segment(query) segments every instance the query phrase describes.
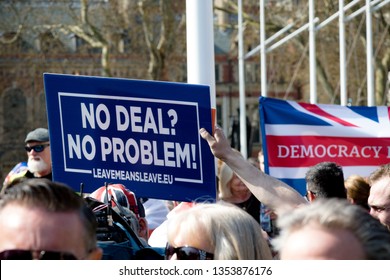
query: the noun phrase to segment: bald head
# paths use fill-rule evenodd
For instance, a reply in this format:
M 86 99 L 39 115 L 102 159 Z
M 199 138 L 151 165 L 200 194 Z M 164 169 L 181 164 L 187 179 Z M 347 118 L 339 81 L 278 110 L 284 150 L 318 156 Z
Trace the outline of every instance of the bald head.
M 299 260 L 317 260 L 321 259 L 340 260 L 352 260 L 365 259 L 365 254 L 362 246 L 358 239 L 349 231 L 344 229 L 331 229 L 322 227 L 318 225 L 309 225 L 292 232 L 286 241 L 285 246 L 280 253 L 280 258 L 286 260 L 290 260 L 294 259 Z

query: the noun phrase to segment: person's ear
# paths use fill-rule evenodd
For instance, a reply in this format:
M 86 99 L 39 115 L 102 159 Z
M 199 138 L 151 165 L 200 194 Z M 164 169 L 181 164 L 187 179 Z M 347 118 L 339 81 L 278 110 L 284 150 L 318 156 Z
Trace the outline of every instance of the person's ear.
M 103 250 L 99 247 L 96 248 L 89 253 L 87 259 L 90 260 L 101 260 L 103 255 Z
M 148 224 L 146 219 L 142 217 L 140 217 L 139 220 L 139 230 L 138 235 L 143 238 L 147 241 L 149 237 L 149 231 Z

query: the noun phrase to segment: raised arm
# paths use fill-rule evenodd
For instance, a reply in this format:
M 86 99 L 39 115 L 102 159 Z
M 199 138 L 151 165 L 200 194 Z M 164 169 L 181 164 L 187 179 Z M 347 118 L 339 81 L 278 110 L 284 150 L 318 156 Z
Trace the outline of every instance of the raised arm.
M 259 200 L 278 214 L 292 209 L 307 202 L 296 190 L 283 182 L 259 170 L 243 157 L 239 155 L 232 149 L 221 128 L 217 127 L 215 128 L 214 136 L 213 136 L 203 128 L 199 130 L 201 137 L 207 141 L 214 156 L 225 162 L 240 178 L 257 198 Z

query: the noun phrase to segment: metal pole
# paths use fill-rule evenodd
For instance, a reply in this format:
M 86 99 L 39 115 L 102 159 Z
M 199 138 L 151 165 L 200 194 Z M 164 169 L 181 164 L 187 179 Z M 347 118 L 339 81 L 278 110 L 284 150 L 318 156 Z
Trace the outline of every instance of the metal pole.
M 372 28 L 372 24 L 371 9 L 370 0 L 366 0 L 366 46 L 367 68 L 367 105 L 370 106 L 375 106 L 375 102 L 374 81 L 374 66 L 373 51 Z
M 371 9 L 372 9 L 376 10 L 389 2 L 389 0 L 375 0 L 371 2 L 370 3 Z M 346 22 L 350 21 L 350 20 L 366 11 L 367 10 L 367 6 L 368 5 L 364 6 L 352 13 L 347 17 L 345 19 Z M 379 2 L 380 4 L 374 8 L 374 6 L 378 4 Z M 367 1 L 366 2 L 367 4 Z
M 187 39 L 187 82 L 193 84 L 201 84 L 208 85 L 210 88 L 211 106 L 215 114 L 216 104 L 215 75 L 214 42 L 213 3 L 209 0 L 186 0 L 186 13 L 187 19 L 186 23 Z
M 213 5 L 213 1 L 207 0 L 186 0 L 186 20 L 187 72 L 187 82 L 193 84 L 202 84 L 210 86 L 210 99 L 212 119 L 212 125 L 216 125 L 216 99 L 215 76 L 214 38 Z M 215 172 L 217 175 L 217 159 L 215 159 Z
M 229 96 L 225 94 L 222 98 L 222 112 L 223 126 L 223 130 L 226 136 L 229 132 L 229 123 L 230 125 L 229 118 L 230 100 Z M 230 95 L 230 92 L 229 93 Z
M 246 112 L 245 89 L 245 76 L 244 69 L 243 36 L 242 10 L 242 0 L 238 0 L 238 31 L 239 47 L 238 51 L 239 69 L 239 80 L 240 112 L 240 117 L 239 115 L 240 123 L 240 151 L 244 158 L 247 158 L 247 141 L 246 118 Z
M 315 25 L 314 16 L 315 12 L 314 5 L 314 0 L 310 0 L 309 3 L 309 46 L 310 68 L 310 103 L 315 104 L 317 103 L 317 97 L 316 76 L 316 54 L 315 33 Z
M 308 23 L 304 25 L 290 34 L 289 34 L 282 39 L 280 40 L 276 43 L 267 48 L 266 49 L 267 53 L 270 52 L 288 41 L 302 32 L 306 30 L 310 27 L 310 23 Z M 319 21 L 319 18 L 315 18 L 314 20 L 314 24 L 315 23 Z M 268 39 L 266 42 L 267 43 Z
M 320 23 L 316 26 L 316 31 L 324 27 L 335 19 L 339 16 L 339 11 L 337 12 L 331 16 L 327 18 L 327 19 Z M 361 0 L 355 0 L 349 3 L 343 8 L 344 14 L 351 8 L 357 4 Z M 347 20 L 344 20 L 344 22 L 347 22 Z
M 346 106 L 347 104 L 347 98 L 348 98 L 347 94 L 346 77 L 346 56 L 345 41 L 345 37 L 344 6 L 344 0 L 339 0 L 339 44 L 340 58 L 339 56 L 340 62 L 340 101 L 341 105 Z
M 384 1 L 378 4 L 379 5 L 374 6 L 372 2 L 371 4 L 372 8 L 372 12 L 374 12 L 380 9 L 384 6 L 388 4 L 390 1 L 390 0 L 382 0 Z
M 261 49 L 261 95 L 265 97 L 267 96 L 267 70 L 266 53 L 265 40 L 266 42 L 265 27 L 265 19 L 264 4 L 264 0 L 260 0 L 260 42 L 261 46 L 263 46 Z
M 265 47 L 272 42 L 277 38 L 285 33 L 295 25 L 292 23 L 290 24 L 289 24 L 283 28 L 267 39 L 265 41 Z M 261 50 L 262 47 L 263 49 L 263 44 L 260 44 L 253 49 L 248 52 L 244 57 L 246 59 L 247 59 L 254 55 Z

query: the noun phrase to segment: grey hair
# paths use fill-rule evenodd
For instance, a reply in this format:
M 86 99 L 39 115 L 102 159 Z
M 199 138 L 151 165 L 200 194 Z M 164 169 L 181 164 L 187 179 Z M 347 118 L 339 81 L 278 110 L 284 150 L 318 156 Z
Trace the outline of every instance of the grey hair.
M 278 218 L 277 224 L 280 229 L 280 235 L 271 241 L 274 250 L 280 252 L 284 247 L 290 234 L 295 231 L 305 227 L 308 225 L 314 224 L 331 229 L 342 229 L 350 231 L 360 242 L 367 260 L 390 259 L 390 232 L 377 220 L 370 215 L 369 212 L 358 206 L 354 205 L 343 199 L 331 198 L 333 199 L 317 199 L 312 204 L 298 208 L 293 211 Z

